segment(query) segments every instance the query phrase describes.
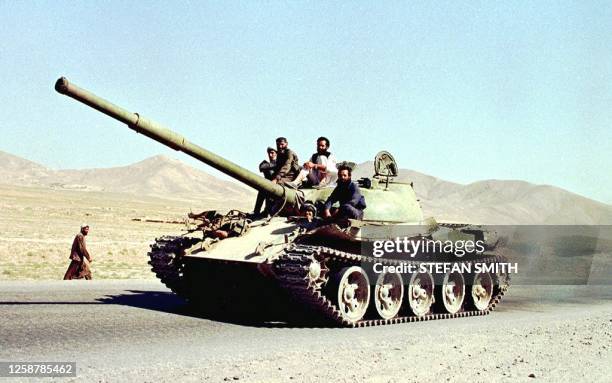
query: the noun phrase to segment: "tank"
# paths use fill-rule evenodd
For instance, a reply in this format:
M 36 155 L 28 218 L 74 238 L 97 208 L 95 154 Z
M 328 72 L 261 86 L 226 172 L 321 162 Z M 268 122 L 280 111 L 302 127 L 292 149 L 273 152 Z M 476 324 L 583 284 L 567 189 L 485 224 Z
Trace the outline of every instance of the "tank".
M 209 211 L 188 214 L 186 230 L 155 239 L 148 254 L 153 273 L 173 292 L 208 312 L 213 312 L 238 321 L 249 320 L 239 315 L 285 312 L 290 318 L 350 327 L 358 327 L 490 314 L 508 289 L 510 277 L 501 250 L 503 242 L 496 232 L 471 224 L 443 222 L 424 216 L 412 183 L 397 182 L 399 168 L 390 152 L 382 151 L 375 155 L 372 176 L 357 180 L 367 204 L 362 220 L 331 221 L 315 217 L 315 225 L 302 216 L 303 206 L 314 205 L 318 213 L 334 187 L 312 188 L 296 188 L 274 183 L 257 174 L 189 141 L 182 136 L 137 113 L 130 112 L 62 78 L 55 83 L 56 90 L 125 124 L 134 131 L 199 160 L 268 196 L 273 202 L 270 216 L 259 218 L 229 207 L 227 212 Z M 474 243 L 480 245 L 458 252 L 458 243 Z

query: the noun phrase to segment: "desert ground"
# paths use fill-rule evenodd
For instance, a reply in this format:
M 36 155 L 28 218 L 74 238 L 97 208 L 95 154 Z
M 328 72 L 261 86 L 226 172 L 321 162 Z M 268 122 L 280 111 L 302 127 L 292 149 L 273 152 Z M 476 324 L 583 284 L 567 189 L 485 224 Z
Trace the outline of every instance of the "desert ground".
M 223 208 L 220 202 L 209 201 L 197 202 L 178 199 L 174 200 L 109 192 L 57 190 L 47 188 L 0 185 L 0 280 L 30 279 L 45 280 L 61 280 L 69 262 L 68 257 L 72 241 L 82 222 L 89 223 L 91 232 L 87 238 L 89 251 L 94 259 L 92 266 L 94 279 L 147 279 L 155 277 L 149 270 L 147 254 L 151 242 L 157 237 L 168 234 L 176 234 L 184 231 L 185 225 L 136 221 L 132 219 L 146 219 L 168 221 L 183 221 L 190 209 L 194 211 Z M 246 210 L 252 201 L 245 201 L 242 205 Z

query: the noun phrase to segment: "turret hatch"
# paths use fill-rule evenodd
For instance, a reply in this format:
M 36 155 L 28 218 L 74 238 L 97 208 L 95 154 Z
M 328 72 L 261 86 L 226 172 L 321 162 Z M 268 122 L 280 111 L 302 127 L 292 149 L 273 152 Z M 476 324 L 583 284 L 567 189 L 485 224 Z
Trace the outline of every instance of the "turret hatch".
M 392 155 L 386 151 L 381 151 L 376 154 L 374 161 L 374 172 L 375 176 L 384 177 L 394 177 L 398 176 L 398 170 L 396 162 Z

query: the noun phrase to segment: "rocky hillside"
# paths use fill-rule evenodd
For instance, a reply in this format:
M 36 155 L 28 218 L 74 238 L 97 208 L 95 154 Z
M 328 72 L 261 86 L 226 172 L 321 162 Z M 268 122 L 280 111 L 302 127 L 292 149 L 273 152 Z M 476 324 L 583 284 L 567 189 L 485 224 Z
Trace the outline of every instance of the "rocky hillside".
M 23 186 L 34 186 L 78 190 L 105 191 L 161 197 L 165 198 L 234 200 L 244 198 L 252 198 L 254 192 L 234 182 L 222 180 L 203 171 L 189 166 L 178 160 L 162 156 L 155 156 L 131 165 L 121 167 L 75 170 L 52 170 L 30 161 L 0 151 L 0 182 L 6 184 L 13 184 Z

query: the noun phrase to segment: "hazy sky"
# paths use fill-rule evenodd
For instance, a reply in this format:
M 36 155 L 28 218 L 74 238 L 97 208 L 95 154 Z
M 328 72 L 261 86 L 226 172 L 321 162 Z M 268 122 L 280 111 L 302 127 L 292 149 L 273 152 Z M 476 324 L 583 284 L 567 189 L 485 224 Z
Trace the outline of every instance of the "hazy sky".
M 338 158 L 360 162 L 371 159 L 379 149 L 393 152 L 400 165 L 452 181 L 464 183 L 485 179 L 519 179 L 541 184 L 551 184 L 612 204 L 612 6 L 610 2 L 456 2 L 410 5 L 405 2 L 168 2 L 137 1 L 23 2 L 0 0 L 0 71 L 3 80 L 0 95 L 0 149 L 55 168 L 107 167 L 128 164 L 160 153 L 184 160 L 188 158 L 134 133 L 119 123 L 53 91 L 53 83 L 60 75 L 120 105 L 167 125 L 191 140 L 254 170 L 277 135 L 284 135 L 303 160 L 312 153 L 316 136 L 327 135 Z M 186 161 L 210 172 L 208 166 Z

